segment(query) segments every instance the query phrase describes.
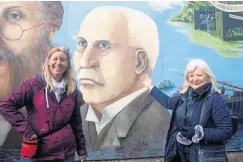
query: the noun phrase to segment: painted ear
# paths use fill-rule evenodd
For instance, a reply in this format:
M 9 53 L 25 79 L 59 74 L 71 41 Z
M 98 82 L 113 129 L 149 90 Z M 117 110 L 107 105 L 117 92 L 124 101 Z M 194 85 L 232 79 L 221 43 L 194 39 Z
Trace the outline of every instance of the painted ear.
M 59 29 L 52 27 L 49 32 L 49 40 L 52 41 L 55 33 L 55 32 Z
M 136 69 L 136 73 L 139 75 L 144 74 L 142 73 L 146 70 L 147 66 L 147 54 L 145 50 L 143 49 L 138 49 L 135 54 L 137 61 Z

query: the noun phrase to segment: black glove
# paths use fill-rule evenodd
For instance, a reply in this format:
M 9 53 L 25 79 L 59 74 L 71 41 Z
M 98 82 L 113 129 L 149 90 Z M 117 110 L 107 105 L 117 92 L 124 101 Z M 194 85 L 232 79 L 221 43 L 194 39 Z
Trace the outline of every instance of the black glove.
M 192 138 L 195 133 L 195 131 L 194 127 L 182 127 L 184 128 L 180 129 L 181 134 L 185 137 L 189 139 L 193 139 Z

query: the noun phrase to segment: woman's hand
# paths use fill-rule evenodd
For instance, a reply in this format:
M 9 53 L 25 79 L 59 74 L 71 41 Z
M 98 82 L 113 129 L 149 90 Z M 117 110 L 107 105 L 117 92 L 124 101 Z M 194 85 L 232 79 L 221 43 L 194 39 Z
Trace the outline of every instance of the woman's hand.
M 185 127 L 181 129 L 180 130 L 181 134 L 188 139 L 190 139 L 190 141 L 195 133 L 195 131 L 194 127 Z
M 34 140 L 38 138 L 39 137 L 35 134 L 33 134 L 30 139 L 30 140 Z
M 25 139 L 30 140 L 34 140 L 38 139 L 38 136 L 35 134 L 33 134 L 30 138 L 26 137 L 25 138 Z
M 152 78 L 151 77 L 146 74 L 145 73 L 142 77 L 141 75 L 141 82 L 148 88 L 149 88 L 150 91 L 153 87 L 152 80 Z
M 79 157 L 80 158 L 80 162 L 84 162 L 87 156 L 88 155 L 84 155 Z

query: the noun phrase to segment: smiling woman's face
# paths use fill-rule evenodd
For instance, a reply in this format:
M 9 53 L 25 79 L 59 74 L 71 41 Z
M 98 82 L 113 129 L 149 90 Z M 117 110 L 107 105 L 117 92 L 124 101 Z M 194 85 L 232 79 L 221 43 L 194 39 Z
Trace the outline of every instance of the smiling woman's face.
M 61 80 L 68 66 L 68 58 L 66 53 L 62 51 L 58 51 L 54 52 L 51 56 L 49 60 L 49 66 L 51 73 L 53 77 L 54 78 L 59 81 Z
M 206 82 L 207 84 L 208 77 L 206 73 L 205 73 L 203 69 L 199 68 L 197 68 L 193 71 L 188 73 L 188 77 L 189 85 L 194 89 L 195 89 L 205 84 Z

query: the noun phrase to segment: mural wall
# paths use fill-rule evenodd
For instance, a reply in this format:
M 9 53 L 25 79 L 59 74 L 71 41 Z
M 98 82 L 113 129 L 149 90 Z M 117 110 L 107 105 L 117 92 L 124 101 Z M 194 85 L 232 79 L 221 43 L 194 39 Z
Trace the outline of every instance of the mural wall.
M 138 2 L 43 2 L 36 1 L 28 2 L 19 2 L 8 1 L 0 3 L 0 25 L 1 29 L 0 44 L 0 99 L 19 86 L 24 80 L 41 72 L 45 58 L 53 44 L 64 45 L 70 47 L 76 76 L 86 104 L 81 107 L 81 111 L 85 136 L 89 153 L 87 160 L 127 159 L 163 156 L 166 136 L 169 125 L 171 112 L 164 108 L 151 97 L 140 81 L 140 76 L 145 73 L 152 76 L 154 84 L 167 94 L 172 95 L 177 92 L 183 82 L 183 70 L 190 59 L 197 58 L 202 58 L 209 64 L 216 77 L 226 103 L 231 110 L 238 122 L 238 131 L 227 143 L 226 151 L 240 151 L 243 147 L 239 142 L 243 133 L 243 91 L 243 76 L 238 71 L 243 68 L 242 59 L 243 38 L 242 31 L 243 15 L 241 2 L 227 2 L 217 3 L 188 1 Z M 19 159 L 19 149 L 21 145 L 21 134 L 9 125 L 4 118 L 0 115 L 0 161 L 4 159 Z M 20 110 L 25 116 L 25 108 Z

